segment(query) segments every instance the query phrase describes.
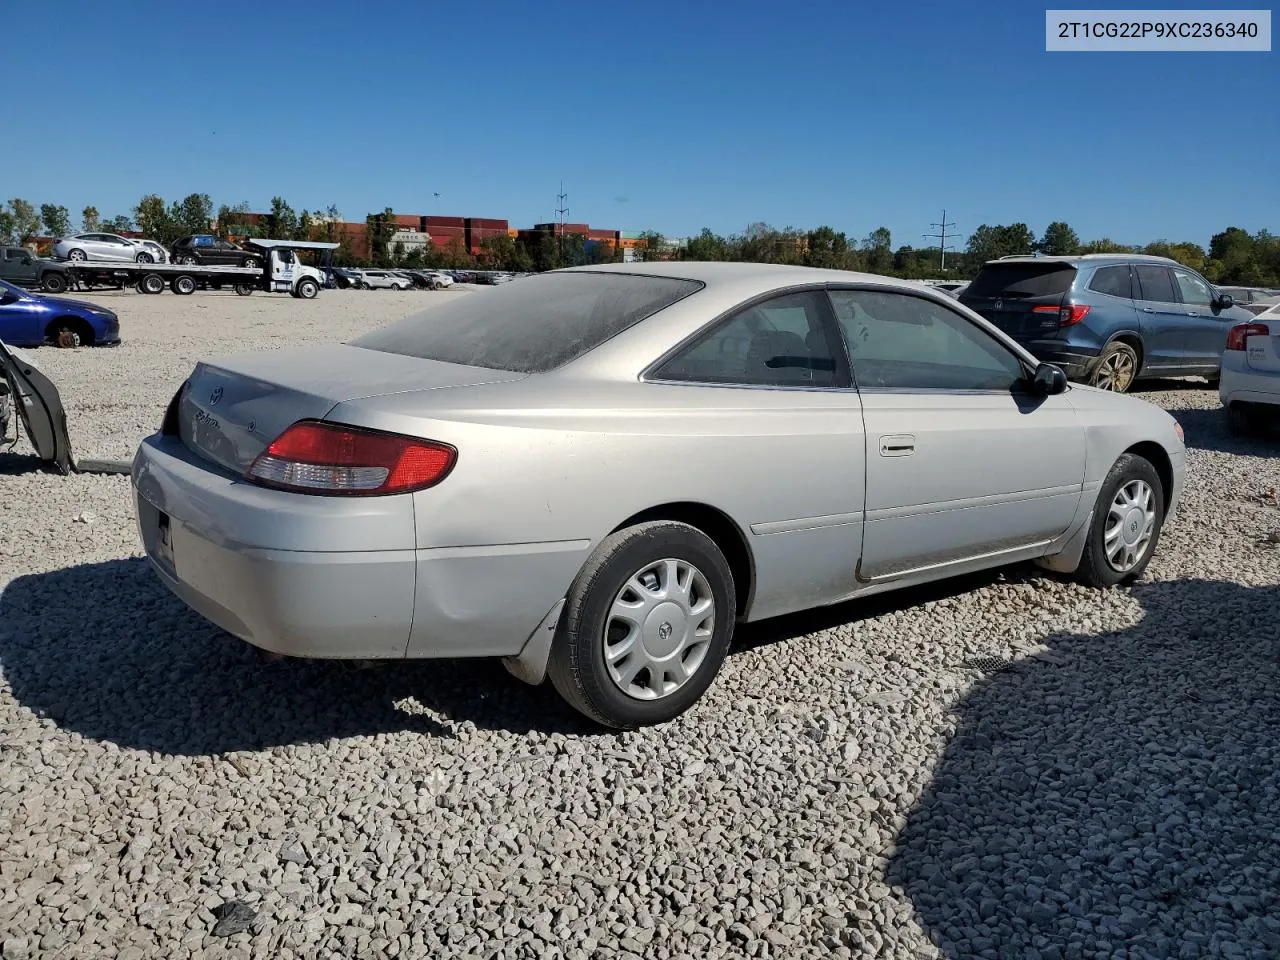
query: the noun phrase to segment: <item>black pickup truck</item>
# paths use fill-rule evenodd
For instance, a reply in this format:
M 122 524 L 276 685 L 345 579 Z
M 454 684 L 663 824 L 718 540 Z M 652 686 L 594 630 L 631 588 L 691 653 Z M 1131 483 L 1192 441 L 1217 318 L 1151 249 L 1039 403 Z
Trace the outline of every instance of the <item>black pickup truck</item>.
M 0 246 L 0 278 L 20 287 L 31 289 L 40 289 L 52 293 L 63 293 L 72 286 L 72 276 L 68 269 L 73 266 L 78 267 L 77 275 L 82 284 L 89 286 L 101 285 L 113 287 L 122 287 L 122 281 L 111 272 L 111 264 L 104 262 L 99 270 L 94 263 L 73 264 L 69 262 L 40 258 L 29 249 L 13 246 Z

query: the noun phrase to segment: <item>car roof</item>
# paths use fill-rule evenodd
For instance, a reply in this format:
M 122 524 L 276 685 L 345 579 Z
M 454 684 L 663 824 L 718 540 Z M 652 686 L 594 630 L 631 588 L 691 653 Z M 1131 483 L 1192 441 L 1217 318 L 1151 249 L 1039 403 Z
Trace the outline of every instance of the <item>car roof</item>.
M 1100 253 L 1092 254 L 1063 256 L 1045 255 L 1012 255 L 986 261 L 983 266 L 1007 263 L 1060 263 L 1072 266 L 1111 263 L 1145 262 L 1183 266 L 1171 258 L 1153 255 L 1132 253 Z
M 880 275 L 850 271 L 778 264 L 739 262 L 672 261 L 610 264 L 568 268 L 557 272 L 574 273 L 602 273 L 673 278 L 699 282 L 709 291 L 732 288 L 735 294 L 755 288 L 758 293 L 791 286 L 831 283 L 888 286 L 916 293 L 930 288 L 918 283 Z

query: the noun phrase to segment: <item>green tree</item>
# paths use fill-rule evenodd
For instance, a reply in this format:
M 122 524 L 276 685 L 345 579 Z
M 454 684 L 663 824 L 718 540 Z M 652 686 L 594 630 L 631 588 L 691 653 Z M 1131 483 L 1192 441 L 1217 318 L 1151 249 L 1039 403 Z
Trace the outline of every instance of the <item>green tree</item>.
M 41 218 L 39 213 L 32 204 L 20 198 L 14 198 L 9 201 L 8 207 L 13 223 L 11 234 L 15 235 L 19 243 L 26 245 L 31 243 L 40 233 Z
M 169 209 L 167 229 L 169 233 L 161 242 L 171 242 L 184 235 L 195 234 L 207 234 L 213 227 L 213 206 L 210 197 L 206 194 L 191 193 L 179 202 L 174 202 Z
M 1123 253 L 1132 252 L 1130 247 L 1116 242 L 1108 238 L 1100 238 L 1080 245 L 1079 254 Z
M 807 266 L 829 269 L 851 269 L 851 255 L 847 236 L 827 225 L 823 225 L 807 233 L 805 240 L 804 261 Z
M 132 232 L 134 227 L 133 221 L 127 215 L 116 215 L 116 216 L 102 222 L 101 227 L 103 231 L 119 234 Z
M 16 227 L 16 218 L 10 209 L 6 206 L 0 204 L 0 243 L 11 243 L 15 241 Z
M 281 197 L 276 196 L 271 199 L 271 208 L 266 220 L 266 225 L 269 232 L 269 238 L 287 240 L 296 239 L 299 227 L 299 221 L 297 215 L 291 206 Z
M 161 197 L 154 194 L 148 194 L 142 198 L 134 209 L 133 218 L 140 232 L 163 243 L 170 242 L 180 236 Z
M 1054 221 L 1047 226 L 1040 240 L 1036 245 L 1036 249 L 1043 254 L 1055 256 L 1074 256 L 1078 251 L 1080 242 L 1076 233 L 1067 223 L 1060 221 Z
M 980 225 L 969 238 L 966 248 L 971 260 L 979 264 L 1006 256 L 1027 255 L 1032 253 L 1036 245 L 1035 238 L 1030 229 L 1025 223 L 1016 223 L 1011 225 Z
M 728 244 L 725 238 L 704 227 L 698 235 L 690 239 L 686 251 L 687 259 L 693 261 L 722 261 L 730 259 L 730 252 Z
M 885 274 L 893 270 L 893 260 L 891 232 L 884 226 L 875 229 L 862 241 L 863 265 L 867 271 L 879 274 Z
M 641 260 L 648 261 L 655 261 L 663 259 L 667 254 L 665 237 L 661 233 L 654 231 L 645 231 L 640 234 L 636 248 Z
M 41 204 L 40 209 L 40 217 L 46 233 L 54 237 L 60 238 L 71 234 L 71 226 L 69 212 L 65 206 L 50 204 Z
M 82 209 L 82 232 L 95 232 L 101 229 L 99 212 L 96 207 L 90 205 Z
M 1203 248 L 1196 244 L 1190 242 L 1174 243 L 1161 239 L 1148 244 L 1143 248 L 1142 252 L 1150 255 L 1167 257 L 1198 271 L 1203 271 L 1208 258 Z
M 517 272 L 527 272 L 533 269 L 532 257 L 523 244 L 519 243 L 513 238 L 505 234 L 487 238 L 481 241 L 482 258 L 485 265 L 493 269 Z

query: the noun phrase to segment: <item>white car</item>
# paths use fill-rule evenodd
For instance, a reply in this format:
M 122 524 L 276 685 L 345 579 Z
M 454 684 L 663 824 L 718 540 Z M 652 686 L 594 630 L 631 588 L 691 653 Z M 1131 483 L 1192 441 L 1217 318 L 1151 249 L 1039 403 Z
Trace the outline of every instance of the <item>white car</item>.
M 53 253 L 56 258 L 74 261 L 113 261 L 146 263 L 163 262 L 163 248 L 153 241 L 129 239 L 118 235 L 98 232 L 90 232 L 59 239 L 53 246 Z
M 426 274 L 430 283 L 430 289 L 436 290 L 451 287 L 455 282 L 453 276 L 447 273 L 440 271 L 431 271 Z
M 1236 433 L 1249 433 L 1280 413 L 1280 304 L 1271 307 L 1251 321 L 1237 324 L 1230 329 L 1222 358 L 1219 387 L 1220 397 L 1227 414 L 1229 428 Z
M 383 270 L 376 270 L 371 269 L 362 271 L 361 281 L 367 289 L 386 289 L 407 290 L 411 288 L 412 283 L 408 278 Z

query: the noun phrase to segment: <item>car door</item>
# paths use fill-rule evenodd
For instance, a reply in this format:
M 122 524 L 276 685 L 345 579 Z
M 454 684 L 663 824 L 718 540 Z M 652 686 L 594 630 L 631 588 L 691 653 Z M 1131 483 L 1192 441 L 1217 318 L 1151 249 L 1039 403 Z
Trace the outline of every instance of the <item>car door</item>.
M 15 346 L 39 346 L 43 340 L 43 316 L 38 303 L 20 291 L 0 284 L 0 341 Z
M 1233 318 L 1231 310 L 1224 310 L 1217 306 L 1214 291 L 1205 280 L 1190 270 L 1173 268 L 1176 286 L 1186 316 L 1185 336 L 1188 359 L 1207 371 L 1218 370 L 1225 347 L 1227 332 Z
M 242 253 L 236 246 L 225 240 L 215 240 L 212 250 L 213 261 L 218 265 L 227 266 L 237 266 L 241 263 Z
M 653 430 L 670 436 L 671 467 L 663 467 L 663 496 L 706 502 L 734 517 L 748 538 L 756 574 L 750 614 L 754 620 L 835 601 L 854 594 L 864 503 L 865 442 L 859 400 L 851 381 L 825 293 L 817 289 L 769 296 L 734 310 L 643 376 L 654 392 L 645 405 L 654 412 Z
M 969 316 L 926 295 L 891 288 L 833 289 L 830 295 L 861 399 L 866 435 L 866 511 L 858 577 L 863 582 L 884 581 L 982 559 L 1033 555 L 1067 530 L 1075 516 L 1084 478 L 1085 456 L 1084 431 L 1066 394 L 1033 397 L 1027 390 L 1030 372 L 1015 352 Z
M 1191 325 L 1185 308 L 1178 296 L 1172 271 L 1166 266 L 1158 264 L 1135 264 L 1133 269 L 1139 312 L 1139 323 L 1145 351 L 1142 367 L 1145 373 L 1173 373 L 1192 363 L 1187 332 Z

